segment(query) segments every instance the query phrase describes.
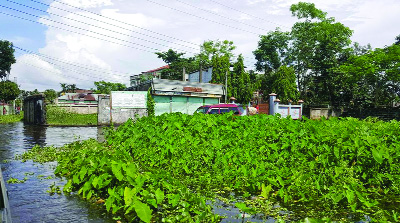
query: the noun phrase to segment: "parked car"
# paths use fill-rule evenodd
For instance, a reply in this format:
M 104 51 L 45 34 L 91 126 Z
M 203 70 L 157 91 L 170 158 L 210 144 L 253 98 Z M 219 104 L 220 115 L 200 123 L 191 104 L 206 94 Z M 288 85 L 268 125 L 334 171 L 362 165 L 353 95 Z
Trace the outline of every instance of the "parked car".
M 233 111 L 234 114 L 237 115 L 242 115 L 241 109 L 235 104 L 218 104 L 214 105 L 206 105 L 199 107 L 196 111 L 196 113 L 213 114 L 220 114 L 227 113 Z

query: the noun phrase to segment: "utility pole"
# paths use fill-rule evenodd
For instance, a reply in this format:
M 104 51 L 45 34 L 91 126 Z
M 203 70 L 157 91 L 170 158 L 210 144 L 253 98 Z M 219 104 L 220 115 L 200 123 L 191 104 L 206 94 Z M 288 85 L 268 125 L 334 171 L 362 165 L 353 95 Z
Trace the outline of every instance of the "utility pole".
M 186 81 L 186 76 L 185 67 L 183 67 L 183 75 L 182 80 L 185 81 Z
M 227 92 L 228 88 L 227 87 L 228 71 L 226 71 L 225 84 L 225 103 L 227 103 Z

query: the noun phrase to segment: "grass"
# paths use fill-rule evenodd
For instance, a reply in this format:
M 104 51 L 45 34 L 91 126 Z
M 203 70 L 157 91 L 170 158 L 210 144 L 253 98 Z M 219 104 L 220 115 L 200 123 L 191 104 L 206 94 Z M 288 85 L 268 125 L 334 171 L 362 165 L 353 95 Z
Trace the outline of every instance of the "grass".
M 97 125 L 97 114 L 79 114 L 70 112 L 56 106 L 52 106 L 48 105 L 47 108 L 47 115 L 46 113 L 47 119 L 47 124 L 51 125 L 70 126 L 80 126 Z
M 20 113 L 22 114 L 16 115 L 4 115 L 0 116 L 0 124 L 12 123 L 19 122 L 23 120 L 23 112 Z

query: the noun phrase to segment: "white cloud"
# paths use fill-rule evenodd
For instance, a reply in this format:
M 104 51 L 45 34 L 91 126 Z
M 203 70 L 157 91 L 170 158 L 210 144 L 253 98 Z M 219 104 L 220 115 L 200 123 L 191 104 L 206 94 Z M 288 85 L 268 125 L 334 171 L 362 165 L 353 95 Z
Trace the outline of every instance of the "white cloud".
M 206 40 L 232 40 L 237 47 L 235 54 L 243 53 L 248 61 L 246 65 L 250 68 L 254 62 L 252 53 L 256 48 L 259 37 L 253 33 L 266 34 L 269 30 L 273 31 L 278 26 L 287 32 L 296 20 L 291 14 L 289 8 L 291 4 L 299 2 L 295 0 L 256 0 L 238 1 L 218 0 L 221 4 L 228 5 L 238 11 L 226 8 L 211 1 L 190 2 L 198 7 L 216 12 L 233 20 L 228 20 L 174 1 L 152 0 L 222 24 L 217 24 L 209 21 L 175 11 L 147 1 L 113 0 L 63 0 L 63 2 L 103 15 L 102 17 L 54 2 L 50 5 L 64 9 L 64 11 L 51 7 L 47 11 L 67 18 L 61 18 L 54 15 L 49 15 L 38 20 L 47 24 L 65 28 L 71 31 L 62 30 L 49 26 L 43 36 L 46 40 L 45 46 L 36 51 L 68 63 L 57 62 L 46 59 L 34 62 L 34 65 L 50 71 L 33 68 L 25 64 L 26 58 L 21 56 L 13 67 L 12 74 L 16 75 L 23 89 L 35 89 L 44 90 L 48 88 L 58 89 L 61 82 L 73 83 L 82 88 L 93 88 L 93 82 L 101 79 L 129 84 L 129 74 L 137 74 L 143 71 L 150 70 L 164 65 L 163 61 L 151 52 L 158 51 L 165 51 L 171 48 L 181 52 L 187 51 L 186 56 L 191 56 L 199 51 L 199 45 Z M 396 0 L 384 0 L 380 1 L 366 0 L 311 0 L 316 6 L 346 25 L 355 30 L 353 40 L 364 44 L 371 43 L 373 47 L 381 47 L 394 42 L 394 37 L 400 34 L 400 12 L 400 2 Z M 47 21 L 47 18 L 82 29 L 74 28 Z M 242 24 L 238 24 L 238 19 L 265 30 L 259 29 Z M 29 41 L 29 33 L 16 41 Z M 83 24 L 69 19 L 81 21 L 88 24 Z

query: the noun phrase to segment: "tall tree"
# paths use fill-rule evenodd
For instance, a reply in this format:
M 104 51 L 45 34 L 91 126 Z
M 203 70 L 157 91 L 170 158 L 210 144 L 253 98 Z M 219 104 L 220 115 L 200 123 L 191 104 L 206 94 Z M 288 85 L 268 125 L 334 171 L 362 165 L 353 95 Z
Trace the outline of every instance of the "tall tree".
M 0 40 L 0 79 L 4 80 L 10 72 L 11 68 L 11 65 L 15 63 L 16 61 L 14 55 L 15 49 L 14 51 L 13 45 L 11 42 L 4 40 Z
M 399 35 L 394 39 L 396 40 L 395 44 L 398 45 L 400 45 L 400 35 Z
M 253 91 L 253 87 L 250 81 L 250 77 L 248 73 L 245 72 L 245 69 L 243 61 L 243 56 L 240 54 L 237 60 L 234 64 L 233 72 L 231 72 L 231 80 L 230 91 L 232 96 L 236 98 L 239 103 L 246 104 L 250 102 L 252 97 Z
M 303 20 L 295 23 L 292 28 L 291 35 L 292 41 L 291 46 L 291 52 L 296 71 L 298 76 L 299 88 L 303 97 L 310 103 L 318 104 L 323 103 L 335 104 L 338 95 L 335 94 L 337 86 L 335 86 L 334 77 L 335 73 L 331 70 L 340 65 L 339 61 L 340 55 L 345 53 L 350 50 L 349 46 L 351 42 L 350 38 L 353 32 L 341 23 L 335 21 L 335 19 L 326 17 L 327 13 L 315 8 L 315 4 L 300 2 L 297 4 L 292 5 L 290 9 L 293 16 Z
M 7 102 L 15 99 L 19 96 L 20 92 L 20 90 L 17 84 L 13 82 L 6 80 L 8 81 L 1 81 L 0 84 L 0 100 Z

